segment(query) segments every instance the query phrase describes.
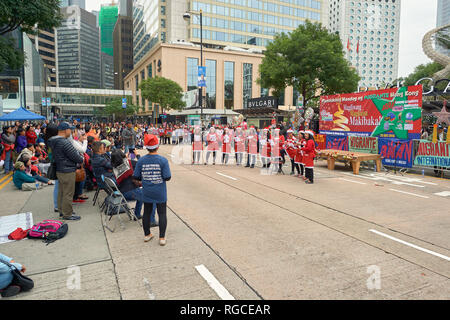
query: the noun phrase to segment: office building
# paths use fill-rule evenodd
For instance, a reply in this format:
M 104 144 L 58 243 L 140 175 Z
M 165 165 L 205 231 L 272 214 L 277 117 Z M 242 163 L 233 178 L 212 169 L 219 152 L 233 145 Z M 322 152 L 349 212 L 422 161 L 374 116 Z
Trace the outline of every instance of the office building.
M 101 44 L 101 51 L 113 57 L 113 32 L 118 16 L 118 9 L 117 5 L 111 5 L 102 5 L 100 10 L 99 17 L 99 21 Z
M 132 7 L 132 0 L 121 0 L 119 3 L 119 16 L 116 23 L 113 34 L 114 54 L 114 89 L 123 89 L 123 79 L 133 68 L 133 30 Z
M 262 50 L 273 38 L 276 33 L 292 31 L 307 19 L 319 22 L 326 22 L 327 13 L 325 0 L 266 1 L 256 0 L 240 0 L 218 1 L 204 0 L 190 1 L 186 0 L 172 1 L 144 0 L 134 0 L 133 6 L 134 12 L 134 64 L 138 63 L 158 42 L 169 43 L 184 41 L 196 43 L 200 43 L 200 21 L 198 16 L 194 15 L 186 22 L 183 18 L 183 14 L 188 10 L 196 11 L 203 10 L 203 41 L 205 45 L 214 48 L 222 48 L 228 46 L 235 46 L 247 49 L 251 48 Z
M 446 25 L 450 24 L 450 1 L 448 0 L 438 0 L 437 11 L 437 27 L 445 26 Z M 450 56 L 450 49 L 447 49 L 438 43 L 437 42 L 436 47 L 438 51 L 439 52 Z M 449 37 L 450 37 L 450 28 L 444 31 L 442 32 Z
M 47 86 L 57 87 L 57 76 L 56 53 L 56 38 L 55 29 L 50 30 L 38 30 L 38 35 L 28 35 L 28 36 L 43 60 L 45 71 L 43 71 L 47 73 Z
M 99 31 L 96 25 L 96 17 L 87 11 L 76 6 L 75 6 L 60 9 L 64 17 L 61 25 L 57 30 L 57 58 L 59 86 L 64 87 L 87 88 L 100 88 L 101 84 L 100 67 L 101 62 L 100 55 Z
M 101 59 L 101 73 L 100 71 L 101 79 L 101 86 L 99 86 L 103 89 L 114 89 L 114 61 L 113 57 L 106 53 L 102 52 L 100 53 Z
M 61 8 L 68 7 L 74 5 L 78 6 L 83 9 L 86 9 L 85 2 L 87 0 L 61 0 L 60 2 L 60 6 Z
M 398 77 L 398 62 L 401 1 L 397 0 L 372 1 L 366 0 L 328 0 L 328 27 L 330 31 L 339 33 L 342 42 L 346 53 L 346 57 L 359 74 L 361 78 L 359 86 L 364 87 L 373 87 L 386 83 L 390 83 Z

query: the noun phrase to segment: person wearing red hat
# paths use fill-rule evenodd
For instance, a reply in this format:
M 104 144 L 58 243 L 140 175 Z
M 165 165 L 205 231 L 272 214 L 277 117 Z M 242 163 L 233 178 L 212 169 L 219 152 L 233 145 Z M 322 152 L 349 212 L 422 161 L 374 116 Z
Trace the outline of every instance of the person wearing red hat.
M 224 135 L 223 133 L 222 140 L 222 155 L 223 153 L 222 160 L 222 164 L 227 164 L 229 160 L 229 157 L 231 153 L 231 143 L 233 139 L 233 133 L 231 129 L 225 128 Z
M 196 126 L 193 133 L 192 146 L 193 144 L 193 159 L 192 164 L 200 164 L 201 157 L 203 149 L 203 137 L 200 126 Z
M 296 176 L 300 178 L 303 177 L 305 180 L 304 175 L 304 169 L 303 156 L 303 152 L 301 149 L 306 145 L 306 141 L 304 138 L 304 133 L 303 131 L 299 131 L 297 138 L 296 146 L 295 163 L 298 168 L 300 168 L 299 174 Z
M 262 167 L 267 169 L 270 165 L 270 156 L 271 152 L 270 137 L 269 128 L 264 128 L 261 134 L 260 141 L 259 140 L 260 146 L 260 155 L 263 166 Z
M 313 171 L 314 167 L 315 147 L 314 136 L 312 132 L 310 131 L 306 131 L 305 134 L 306 145 L 302 148 L 303 154 L 303 159 L 305 167 L 305 176 L 306 178 L 305 183 L 309 184 L 313 184 L 314 180 L 314 176 Z
M 296 168 L 298 173 L 300 173 L 299 170 L 298 165 L 295 164 L 295 156 L 297 152 L 297 148 L 296 144 L 297 140 L 293 134 L 295 132 L 291 129 L 288 129 L 290 130 L 287 130 L 287 138 L 284 144 L 284 148 L 286 151 L 290 159 L 291 163 L 291 171 L 290 175 L 294 175 L 295 173 L 294 168 Z
M 216 154 L 219 149 L 219 147 L 218 142 L 219 138 L 215 131 L 215 127 L 211 127 L 206 137 L 207 143 L 207 148 L 205 165 L 207 165 L 210 155 L 211 151 L 213 154 L 213 165 L 215 165 Z
M 168 160 L 158 154 L 159 142 L 157 136 L 146 134 L 144 137 L 144 143 L 145 147 L 148 151 L 148 155 L 141 157 L 136 165 L 133 177 L 138 184 L 142 185 L 143 191 L 143 195 L 142 199 L 144 204 L 143 227 L 144 231 L 144 241 L 148 242 L 154 237 L 151 233 L 151 216 L 157 209 L 159 220 L 159 231 L 160 245 L 163 246 L 167 243 L 165 236 L 167 225 L 167 191 L 166 182 L 171 179 L 171 173 Z
M 234 137 L 234 141 L 236 158 L 236 163 L 238 166 L 241 165 L 245 151 L 245 135 L 240 126 L 236 127 L 236 132 Z
M 248 155 L 247 159 L 247 163 L 246 167 L 254 168 L 256 161 L 257 152 L 258 146 L 258 137 L 254 126 L 251 126 L 247 138 L 247 151 Z

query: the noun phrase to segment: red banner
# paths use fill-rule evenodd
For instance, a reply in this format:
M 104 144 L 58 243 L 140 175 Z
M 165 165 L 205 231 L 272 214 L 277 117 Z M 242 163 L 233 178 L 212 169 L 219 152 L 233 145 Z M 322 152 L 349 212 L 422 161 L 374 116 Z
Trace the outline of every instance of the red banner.
M 322 96 L 320 99 L 320 110 L 319 125 L 320 133 L 339 135 L 347 135 L 350 133 L 357 133 L 366 136 L 398 138 L 401 139 L 419 139 L 422 127 L 421 123 L 422 93 L 422 85 L 380 90 L 329 96 Z
M 320 150 L 325 150 L 326 148 L 326 135 L 320 134 L 315 134 L 314 137 L 314 139 L 317 145 L 317 148 Z

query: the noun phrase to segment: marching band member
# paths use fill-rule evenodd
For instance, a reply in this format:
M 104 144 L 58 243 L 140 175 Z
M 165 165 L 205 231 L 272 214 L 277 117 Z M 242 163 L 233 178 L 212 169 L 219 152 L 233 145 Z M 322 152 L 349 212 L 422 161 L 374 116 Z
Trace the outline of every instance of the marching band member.
M 291 171 L 290 175 L 294 175 L 295 174 L 294 167 L 298 168 L 297 169 L 297 172 L 300 173 L 299 170 L 298 165 L 295 164 L 295 156 L 297 152 L 297 148 L 296 144 L 297 140 L 296 138 L 293 134 L 294 130 L 290 129 L 288 130 L 287 131 L 287 138 L 284 144 L 284 148 L 286 151 L 290 159 L 291 163 Z
M 249 133 L 247 137 L 247 151 L 248 155 L 246 168 L 247 167 L 254 168 L 256 161 L 257 152 L 258 146 L 258 137 L 254 126 L 251 126 Z
M 266 168 L 270 167 L 270 162 L 271 146 L 269 141 L 270 137 L 268 128 L 264 128 L 262 132 L 261 133 L 261 137 L 259 142 L 260 144 L 260 155 L 263 166 L 261 167 Z
M 222 155 L 223 153 L 222 160 L 222 164 L 227 164 L 229 160 L 229 157 L 231 153 L 231 145 L 233 138 L 233 134 L 232 129 L 225 128 L 225 130 L 222 139 Z
M 306 145 L 302 148 L 303 154 L 303 159 L 305 167 L 305 176 L 306 178 L 305 183 L 309 184 L 313 184 L 314 176 L 313 171 L 314 167 L 315 147 L 314 137 L 314 133 L 310 131 L 306 131 L 305 134 Z
M 297 147 L 296 152 L 295 159 L 295 163 L 300 169 L 299 173 L 296 177 L 303 177 L 304 179 L 304 169 L 303 156 L 303 152 L 301 149 L 305 146 L 306 142 L 304 138 L 304 131 L 299 131 L 296 144 Z
M 194 130 L 193 137 L 193 143 L 192 141 L 193 147 L 193 160 L 192 164 L 200 164 L 200 161 L 203 149 L 202 136 L 201 128 L 197 125 Z
M 236 163 L 238 166 L 241 165 L 242 161 L 245 151 L 245 136 L 240 126 L 236 127 L 236 132 L 234 138 L 234 142 L 236 157 Z
M 215 165 L 216 154 L 219 149 L 218 140 L 219 140 L 214 127 L 211 127 L 208 134 L 207 135 L 206 139 L 208 144 L 207 147 L 206 159 L 205 166 L 208 162 L 209 158 L 211 152 L 213 152 L 213 165 Z

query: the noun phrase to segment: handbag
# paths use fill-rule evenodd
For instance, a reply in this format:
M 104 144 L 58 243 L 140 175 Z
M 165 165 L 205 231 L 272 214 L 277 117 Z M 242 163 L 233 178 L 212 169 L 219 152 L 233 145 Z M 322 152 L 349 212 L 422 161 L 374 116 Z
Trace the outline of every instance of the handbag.
M 0 261 L 11 268 L 11 271 L 13 275 L 13 279 L 12 284 L 15 285 L 19 286 L 21 289 L 21 291 L 28 291 L 34 288 L 34 281 L 30 278 L 21 273 L 15 266 L 6 261 L 2 259 L 0 259 Z
M 82 167 L 80 168 L 75 171 L 76 175 L 75 183 L 76 182 L 81 182 L 85 180 L 86 178 L 86 173 L 84 168 Z

